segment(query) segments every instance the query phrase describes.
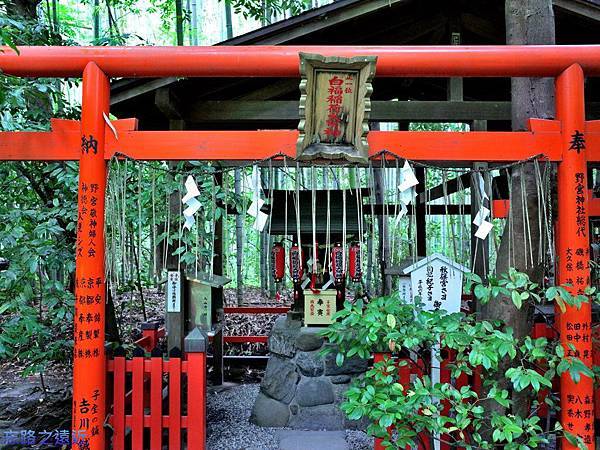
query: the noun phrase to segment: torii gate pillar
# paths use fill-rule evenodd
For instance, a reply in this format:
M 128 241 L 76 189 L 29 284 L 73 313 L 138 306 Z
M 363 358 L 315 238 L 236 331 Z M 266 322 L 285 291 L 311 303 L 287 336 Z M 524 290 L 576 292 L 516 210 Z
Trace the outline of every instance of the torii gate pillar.
M 590 285 L 589 222 L 588 210 L 587 163 L 585 144 L 584 75 L 581 67 L 575 63 L 569 67 L 556 78 L 556 114 L 562 128 L 562 160 L 558 165 L 558 235 L 557 246 L 558 268 L 558 284 L 571 284 L 570 292 L 575 295 L 583 294 L 585 287 Z M 561 376 L 561 424 L 566 431 L 582 438 L 589 449 L 594 450 L 594 430 L 593 379 L 582 375 L 578 384 L 574 382 L 568 372 Z M 568 306 L 563 314 L 557 307 L 556 314 L 559 322 L 560 340 L 564 347 L 565 356 L 579 357 L 588 367 L 592 367 L 591 303 L 582 304 L 581 309 Z M 563 450 L 573 450 L 578 449 L 563 439 L 562 446 Z
M 73 395 L 72 428 L 76 437 L 80 432 L 81 442 L 74 439 L 73 449 L 105 450 L 106 368 L 105 343 L 105 269 L 104 222 L 104 210 L 106 179 L 105 142 L 105 114 L 108 118 L 110 89 L 108 78 L 95 63 L 91 62 L 86 65 L 83 75 L 83 84 L 81 126 L 81 147 L 79 177 L 76 265 L 76 276 L 74 332 Z

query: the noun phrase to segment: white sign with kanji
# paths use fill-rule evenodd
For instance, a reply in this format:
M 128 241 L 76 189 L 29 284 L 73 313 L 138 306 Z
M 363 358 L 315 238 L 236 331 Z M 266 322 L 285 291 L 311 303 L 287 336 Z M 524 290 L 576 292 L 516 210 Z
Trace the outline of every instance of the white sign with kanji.
M 422 259 L 416 263 L 404 269 L 404 274 L 410 274 L 413 301 L 418 296 L 423 304 L 425 310 L 444 310 L 450 313 L 459 312 L 461 307 L 461 301 L 463 274 L 470 271 L 469 269 L 460 265 L 440 254 L 435 254 Z
M 460 265 L 440 254 L 433 254 L 404 269 L 404 274 L 410 274 L 413 302 L 417 296 L 424 305 L 424 309 L 429 311 L 438 310 L 443 310 L 449 313 L 459 312 L 461 308 L 462 285 L 463 275 L 470 270 Z M 441 382 L 440 373 L 441 362 L 438 357 L 440 350 L 439 344 L 434 344 L 431 357 L 431 380 L 434 385 Z M 437 438 L 434 443 L 434 450 L 440 450 L 440 442 Z
M 181 310 L 180 302 L 181 292 L 181 273 L 178 271 L 169 271 L 167 279 L 167 294 L 166 298 L 167 308 L 167 312 L 180 312 Z

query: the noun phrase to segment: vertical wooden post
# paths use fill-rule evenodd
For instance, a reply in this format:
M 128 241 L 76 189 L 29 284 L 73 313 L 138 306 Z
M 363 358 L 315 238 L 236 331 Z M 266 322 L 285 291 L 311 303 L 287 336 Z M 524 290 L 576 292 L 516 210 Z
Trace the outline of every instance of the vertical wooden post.
M 590 284 L 589 253 L 589 239 L 587 179 L 587 166 L 585 146 L 584 77 L 581 67 L 575 64 L 565 70 L 556 80 L 556 108 L 557 118 L 562 122 L 562 135 L 563 151 L 562 160 L 558 165 L 558 238 L 557 247 L 559 284 L 569 283 L 573 286 L 570 290 L 573 294 L 583 294 L 585 287 Z M 583 375 L 578 383 L 574 382 L 568 372 L 561 376 L 561 424 L 566 431 L 581 437 L 590 450 L 594 448 L 594 435 L 593 380 Z M 565 349 L 565 356 L 577 357 L 590 367 L 592 363 L 591 315 L 591 303 L 586 303 L 579 309 L 568 306 L 564 314 L 557 309 L 561 342 Z M 563 440 L 562 449 L 569 450 L 578 448 Z
M 196 327 L 185 338 L 184 345 L 188 366 L 187 378 L 188 382 L 187 390 L 188 410 L 187 445 L 189 449 L 205 450 L 206 446 L 206 353 L 208 338 L 203 331 Z
M 77 238 L 76 255 L 76 276 L 74 330 L 73 397 L 73 432 L 87 440 L 88 445 L 82 442 L 74 442 L 73 449 L 105 450 L 105 432 L 104 427 L 106 395 L 105 318 L 105 281 L 104 208 L 106 177 L 106 163 L 104 158 L 105 132 L 104 114 L 109 113 L 109 80 L 96 64 L 88 63 L 83 74 L 83 84 L 81 130 L 81 150 L 79 174 Z

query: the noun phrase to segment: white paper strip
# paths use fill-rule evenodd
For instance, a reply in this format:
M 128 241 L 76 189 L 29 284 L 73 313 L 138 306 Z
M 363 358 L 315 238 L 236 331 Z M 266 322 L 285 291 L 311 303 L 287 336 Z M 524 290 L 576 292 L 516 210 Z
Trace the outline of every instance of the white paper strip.
M 303 289 L 307 289 L 306 288 L 310 282 L 310 278 L 307 277 L 303 282 L 301 285 L 302 290 Z
M 258 217 L 261 212 L 261 209 L 265 202 L 265 201 L 259 198 L 258 199 L 254 199 L 250 206 L 249 207 L 247 213 L 255 218 Z
M 257 201 L 260 197 L 260 188 L 262 184 L 261 179 L 261 174 L 259 169 L 257 165 L 254 165 L 253 168 L 252 177 L 253 197 L 253 201 Z
M 482 199 L 489 199 L 489 198 L 485 190 L 485 184 L 484 179 L 481 173 L 478 173 L 478 183 L 481 196 Z
M 476 237 L 482 240 L 486 238 L 492 229 L 493 227 L 492 223 L 485 221 L 483 222 L 482 222 L 477 231 L 475 234 Z
M 419 184 L 419 183 L 408 161 L 406 161 L 400 173 L 401 179 L 401 183 L 399 186 L 399 190 L 402 192 L 406 191 L 406 190 Z
M 182 203 L 187 203 L 191 198 L 196 197 L 200 195 L 200 193 L 193 177 L 191 175 L 187 177 L 185 184 L 186 189 L 186 193 L 184 197 L 182 199 Z
M 184 228 L 190 230 L 195 223 L 195 220 L 193 216 L 187 216 L 189 217 L 185 217 Z
M 481 226 L 481 225 L 487 218 L 490 214 L 490 210 L 484 206 L 482 206 L 475 217 L 473 221 L 473 223 L 477 226 Z
M 259 211 L 258 215 L 253 225 L 253 228 L 258 231 L 262 232 L 267 222 L 269 216 L 265 213 Z
M 196 198 L 192 198 L 185 203 L 189 206 L 183 211 L 183 213 L 186 218 L 191 217 L 200 209 L 201 205 L 201 204 Z
M 321 289 L 324 290 L 328 288 L 334 283 L 334 279 L 332 275 L 330 275 L 330 279 L 323 285 Z

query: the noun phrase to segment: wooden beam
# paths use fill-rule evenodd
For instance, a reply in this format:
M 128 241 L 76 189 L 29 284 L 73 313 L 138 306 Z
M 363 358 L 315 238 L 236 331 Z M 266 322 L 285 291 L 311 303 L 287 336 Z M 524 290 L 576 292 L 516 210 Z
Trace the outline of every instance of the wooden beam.
M 297 91 L 299 92 L 299 81 L 295 79 L 281 79 L 258 89 L 246 93 L 236 98 L 239 101 L 245 100 L 247 101 L 266 100 L 292 92 Z
M 511 109 L 510 102 L 506 101 L 487 102 L 483 101 L 372 101 L 372 109 L 370 117 L 373 121 L 392 122 L 409 120 L 416 121 L 438 121 L 471 122 L 475 120 L 511 120 Z M 245 122 L 291 122 L 299 120 L 298 109 L 298 101 L 256 101 L 227 100 L 223 101 L 203 101 L 195 103 L 181 113 L 186 122 L 193 123 Z M 592 102 L 587 105 L 587 117 L 592 119 L 600 116 L 600 103 Z
M 115 105 L 138 96 L 147 93 L 151 92 L 157 89 L 171 84 L 177 81 L 177 77 L 168 77 L 166 78 L 161 78 L 148 81 L 134 87 L 115 93 L 111 92 L 111 98 L 110 102 L 111 106 Z
M 470 188 L 470 174 L 466 173 L 456 178 L 446 181 L 446 194 L 450 195 L 459 191 L 459 186 L 458 179 L 461 180 L 463 189 Z M 444 186 L 441 184 L 429 189 L 428 192 L 424 192 L 419 194 L 418 199 L 419 203 L 425 203 L 427 199 L 427 201 L 432 201 L 444 197 Z
M 553 0 L 553 5 L 569 13 L 577 15 L 581 17 L 586 18 L 591 20 L 600 21 L 600 5 L 593 3 L 589 1 L 581 0 Z
M 185 121 L 181 114 L 182 108 L 178 98 L 174 94 L 170 87 L 163 87 L 155 90 L 155 105 L 169 120 L 181 120 Z

